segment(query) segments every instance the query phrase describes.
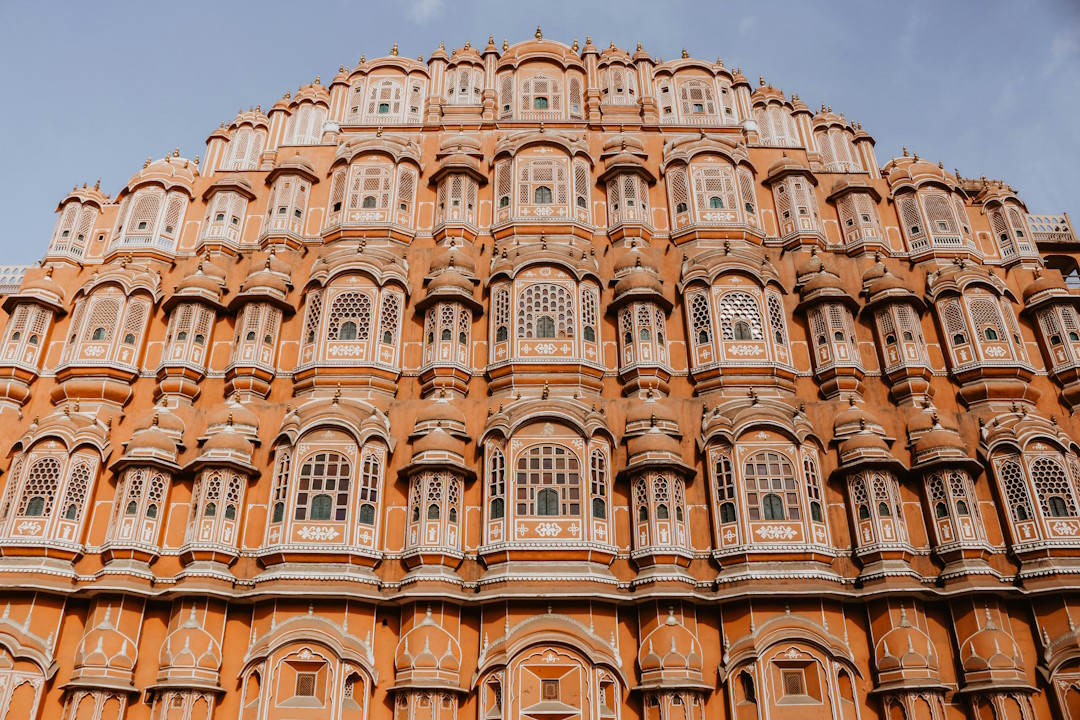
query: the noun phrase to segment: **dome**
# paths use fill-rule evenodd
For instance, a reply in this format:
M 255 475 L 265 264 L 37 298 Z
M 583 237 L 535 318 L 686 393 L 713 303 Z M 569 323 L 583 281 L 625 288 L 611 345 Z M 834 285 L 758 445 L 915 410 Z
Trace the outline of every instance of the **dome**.
M 234 119 L 229 125 L 229 129 L 234 129 L 242 125 L 246 124 L 258 127 L 259 125 L 269 130 L 269 119 L 261 110 L 261 105 L 248 111 L 240 111 Z
M 960 650 L 961 660 L 965 673 L 1013 671 L 1022 672 L 1023 659 L 1019 648 L 1012 637 L 993 622 L 988 608 L 986 612 L 987 618 L 983 627 L 972 635 L 962 646 Z
M 474 275 L 476 268 L 475 260 L 466 253 L 457 249 L 456 247 L 451 247 L 440 250 L 432 258 L 429 270 L 429 274 L 435 274 L 438 270 L 451 269 L 463 271 Z
M 247 293 L 257 289 L 268 289 L 285 296 L 288 292 L 288 285 L 285 279 L 274 273 L 265 270 L 261 270 L 248 276 L 241 288 L 241 293 Z
M 126 448 L 125 457 L 152 456 L 167 456 L 174 460 L 176 456 L 176 442 L 165 433 L 158 429 L 156 425 L 150 428 L 137 431 L 133 435 Z
M 415 423 L 418 427 L 423 424 L 443 422 L 448 425 L 464 427 L 466 420 L 464 412 L 454 403 L 442 399 L 431 402 L 425 402 L 416 415 Z
M 663 288 L 659 277 L 650 272 L 644 271 L 633 271 L 628 274 L 617 282 L 614 290 L 614 294 L 616 298 L 633 291 L 637 291 L 646 292 L 659 295 L 663 295 Z
M 453 290 L 460 291 L 471 296 L 473 292 L 473 285 L 471 281 L 461 273 L 454 270 L 445 270 L 437 275 L 428 285 L 428 293 L 430 294 L 440 290 Z
M 463 441 L 453 436 L 443 428 L 437 426 L 436 428 L 422 436 L 412 444 L 414 456 L 429 452 L 448 453 L 463 458 L 465 449 Z
M 789 156 L 785 152 L 783 156 L 771 164 L 766 173 L 766 182 L 772 182 L 785 176 L 791 174 L 803 174 L 807 176 L 812 183 L 816 185 L 817 181 L 811 173 L 809 166 L 799 159 Z
M 191 187 L 198 174 L 197 166 L 192 162 L 175 154 L 171 156 L 155 161 L 149 161 L 143 169 L 130 178 L 124 189 L 120 192 L 120 196 L 134 191 L 138 187 L 145 184 L 159 184 L 167 190 L 175 188 L 181 188 L 191 197 Z
M 760 86 L 751 94 L 751 104 L 767 104 L 770 100 L 784 104 L 787 102 L 783 92 L 771 85 L 765 85 L 763 79 Z
M 250 456 L 253 450 L 251 443 L 239 433 L 234 430 L 224 430 L 211 436 L 203 446 L 204 455 L 210 451 L 221 451 L 233 453 L 244 454 Z
M 429 609 L 425 618 L 401 638 L 395 652 L 395 669 L 399 679 L 412 680 L 421 679 L 457 683 L 461 664 L 461 652 L 459 644 L 450 633 L 433 620 Z
M 298 174 L 304 177 L 313 183 L 318 183 L 319 179 L 313 166 L 307 160 L 300 156 L 298 149 L 294 155 L 279 162 L 268 174 L 266 178 L 266 184 L 271 185 L 277 177 L 284 174 Z
M 877 421 L 865 408 L 865 404 L 857 404 L 853 397 L 849 401 L 849 407 L 836 415 L 833 426 L 834 437 L 841 437 L 855 433 L 867 428 L 877 429 L 881 427 Z
M 933 429 L 923 434 L 915 443 L 914 450 L 916 456 L 944 449 L 967 451 L 967 445 L 956 432 L 947 430 L 937 423 Z
M 234 398 L 226 402 L 218 405 L 209 413 L 207 425 L 208 430 L 223 429 L 229 426 L 242 434 L 256 437 L 260 423 L 258 415 Z
M 44 275 L 36 279 L 24 282 L 21 286 L 21 292 L 27 294 L 40 294 L 58 299 L 62 305 L 65 297 L 64 289 L 52 279 L 53 272 L 51 267 L 46 269 L 46 271 Z
M 902 290 L 906 293 L 911 293 L 906 283 L 903 279 L 893 275 L 887 269 L 884 275 L 870 282 L 866 291 L 867 295 L 871 298 L 878 295 L 892 291 Z
M 107 605 L 102 620 L 96 626 L 86 632 L 79 645 L 75 655 L 75 662 L 79 670 L 90 668 L 130 671 L 134 668 L 137 656 L 137 649 L 133 641 L 115 627 L 111 619 L 112 607 Z
M 673 611 L 669 610 L 669 617 L 642 640 L 638 656 L 638 660 L 643 679 L 648 675 L 652 679 L 661 679 L 666 674 L 672 673 L 678 676 L 685 677 L 688 673 L 699 677 L 703 667 L 702 651 L 697 637 L 675 618 Z
M 666 431 L 672 430 L 678 433 L 679 429 L 677 418 L 671 407 L 671 403 L 658 402 L 650 396 L 646 401 L 632 403 L 627 413 L 626 420 L 626 426 L 627 432 L 655 427 L 659 427 Z
M 827 294 L 832 295 L 843 294 L 847 295 L 846 291 L 842 285 L 839 277 L 828 271 L 821 271 L 813 276 L 804 283 L 799 294 L 804 298 L 813 294 Z
M 861 432 L 852 435 L 841 443 L 839 449 L 839 453 L 842 458 L 849 455 L 857 453 L 861 454 L 869 452 L 876 455 L 885 454 L 890 454 L 888 446 L 882 437 L 872 432 Z
M 881 639 L 875 649 L 876 665 L 880 672 L 912 670 L 926 670 L 937 671 L 938 665 L 934 652 L 934 645 L 927 634 L 907 621 L 906 614 L 902 609 L 901 624 L 887 632 Z
M 1071 294 L 1064 284 L 1050 272 L 1040 272 L 1036 279 L 1025 287 L 1022 294 L 1025 305 L 1034 297 L 1042 293 L 1053 294 Z
M 159 653 L 159 665 L 163 673 L 168 671 L 171 676 L 178 670 L 201 671 L 215 676 L 222 662 L 222 652 L 219 643 L 203 629 L 196 615 L 196 606 L 192 604 L 189 618 L 166 637 Z
M 903 185 L 908 185 L 916 187 L 927 182 L 936 182 L 945 186 L 951 190 L 958 187 L 957 178 L 942 168 L 940 163 L 936 165 L 920 158 L 916 155 L 912 157 L 907 156 L 905 149 L 905 155 L 899 158 L 895 158 L 885 165 L 883 172 L 891 189 Z
M 824 263 L 818 255 L 816 249 L 812 249 L 810 258 L 796 267 L 796 276 L 800 281 L 807 276 L 818 274 L 824 271 Z
M 627 441 L 627 457 L 632 458 L 643 455 L 660 453 L 681 456 L 681 444 L 677 439 L 655 428 L 649 432 L 634 437 Z
M 529 59 L 537 59 L 553 61 L 565 68 L 574 67 L 584 72 L 585 68 L 577 54 L 571 47 L 557 41 L 543 39 L 538 27 L 535 39 L 517 43 L 506 48 L 499 59 L 498 66 L 500 70 L 509 66 L 517 66 Z
M 655 263 L 649 253 L 643 252 L 636 244 L 630 248 L 621 252 L 616 255 L 614 263 L 614 272 L 616 276 L 633 269 L 638 268 L 655 272 L 659 272 L 659 268 Z

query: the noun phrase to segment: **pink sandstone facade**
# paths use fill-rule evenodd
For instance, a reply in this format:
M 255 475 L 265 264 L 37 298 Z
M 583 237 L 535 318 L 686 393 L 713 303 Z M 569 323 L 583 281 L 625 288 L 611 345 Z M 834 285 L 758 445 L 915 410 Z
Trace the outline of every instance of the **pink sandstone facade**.
M 900 720 L 1080 718 L 1080 423 L 1072 413 L 1080 403 L 1080 247 L 1066 216 L 1033 215 L 1006 183 L 966 179 L 907 152 L 879 167 L 872 137 L 858 125 L 715 62 L 544 39 L 437 51 L 424 63 L 391 52 L 246 112 L 211 133 L 203 159 L 150 159 L 114 197 L 85 185 L 66 196 L 42 266 L 12 276 L 0 320 L 0 718 L 7 720 L 465 720 Z

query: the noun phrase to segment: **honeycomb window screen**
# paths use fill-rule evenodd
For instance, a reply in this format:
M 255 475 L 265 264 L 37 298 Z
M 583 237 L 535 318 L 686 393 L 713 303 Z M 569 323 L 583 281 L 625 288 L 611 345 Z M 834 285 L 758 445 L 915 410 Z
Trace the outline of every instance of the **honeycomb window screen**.
M 582 77 L 572 74 L 569 79 L 567 84 L 568 90 L 568 107 L 570 119 L 584 119 L 583 84 Z
M 340 221 L 341 213 L 345 206 L 345 198 L 348 170 L 344 168 L 340 168 L 334 171 L 331 182 L 330 202 L 327 214 L 330 222 L 335 223 Z
M 494 338 L 497 343 L 508 339 L 509 328 L 510 324 L 510 295 L 509 291 L 504 285 L 496 289 L 494 294 L 492 320 L 494 327 Z
M 308 294 L 306 301 L 305 315 L 302 345 L 309 345 L 315 343 L 318 337 L 318 332 L 321 322 L 322 317 L 323 294 L 323 290 L 317 290 Z
M 575 161 L 573 167 L 574 171 L 575 205 L 580 211 L 584 211 L 587 220 L 591 210 L 590 193 L 590 174 L 588 164 L 584 162 Z
M 76 461 L 69 473 L 69 477 L 61 507 L 64 519 L 76 522 L 81 521 L 89 495 L 94 474 L 95 467 L 86 461 Z
M 938 304 L 940 316 L 947 340 L 954 349 L 960 346 L 967 346 L 970 342 L 969 331 L 962 312 L 959 300 L 955 298 L 951 298 Z
M 708 296 L 705 292 L 701 291 L 689 295 L 689 305 L 690 322 L 693 334 L 692 339 L 696 346 L 706 345 L 712 342 L 713 330 Z
M 1023 522 L 1033 519 L 1033 513 L 1027 483 L 1022 469 L 1019 463 L 1010 459 L 1001 463 L 998 468 L 998 474 L 1004 495 L 1009 506 L 1011 518 L 1015 522 Z
M 737 170 L 737 174 L 739 185 L 739 192 L 742 203 L 741 207 L 741 211 L 749 224 L 758 224 L 757 203 L 753 177 L 750 171 L 746 168 L 740 166 Z
M 121 302 L 117 299 L 106 297 L 92 297 L 89 302 L 90 310 L 83 332 L 82 342 L 110 342 L 115 334 L 121 308 Z
M 59 461 L 55 458 L 47 457 L 36 461 L 28 468 L 17 510 L 17 517 L 50 517 L 57 492 L 60 486 L 62 469 Z
M 516 502 L 516 516 L 521 517 L 553 516 L 570 517 L 579 517 L 581 512 L 581 499 L 580 461 L 570 450 L 561 446 L 541 445 L 527 449 L 518 457 L 515 482 Z
M 348 512 L 351 478 L 351 464 L 347 457 L 337 452 L 325 451 L 316 453 L 303 462 L 298 473 L 295 512 L 295 521 L 344 521 Z
M 566 207 L 568 200 L 568 172 L 565 160 L 521 160 L 519 172 L 519 203 L 523 206 L 544 206 L 554 204 L 561 207 Z
M 739 341 L 762 340 L 764 336 L 759 305 L 757 299 L 748 293 L 740 292 L 728 292 L 721 296 L 718 305 L 718 314 L 721 330 L 722 339 L 726 341 Z
M 1056 458 L 1044 457 L 1033 458 L 1029 466 L 1032 483 L 1044 518 L 1059 517 L 1077 517 L 1078 513 L 1072 485 L 1062 464 Z
M 770 291 L 767 295 L 767 303 L 769 318 L 770 330 L 772 331 L 774 343 L 778 346 L 786 346 L 788 342 L 788 337 L 786 325 L 786 319 L 784 314 L 782 302 L 778 293 Z
M 585 285 L 581 292 L 581 312 L 583 331 L 583 339 L 587 342 L 599 342 L 599 327 L 598 322 L 599 306 L 597 289 L 589 285 Z
M 412 226 L 412 215 L 415 198 L 416 182 L 416 171 L 412 168 L 405 167 L 399 170 L 399 174 L 397 192 L 397 205 L 396 209 L 399 214 L 404 216 L 404 224 L 408 226 Z
M 562 108 L 562 82 L 555 77 L 539 74 L 523 80 L 521 88 L 521 109 L 523 118 L 538 112 L 548 111 L 552 114 L 561 114 Z
M 517 333 L 519 338 L 573 338 L 575 330 L 573 297 L 565 286 L 548 283 L 536 283 L 525 286 L 519 294 L 518 301 Z
M 378 338 L 380 343 L 391 345 L 396 344 L 400 322 L 402 298 L 395 292 L 383 290 L 381 298 L 380 321 Z
M 1006 333 L 1002 320 L 1001 309 L 996 299 L 988 296 L 965 297 L 968 310 L 980 344 L 984 342 L 1007 341 L 1009 337 Z
M 498 106 L 499 104 L 498 115 L 499 119 L 508 119 L 513 117 L 514 113 L 514 77 L 512 73 L 504 73 L 498 77 Z
M 294 697 L 315 697 L 316 693 L 316 689 L 317 673 L 303 672 L 296 673 L 296 679 Z
M 744 479 L 749 520 L 799 521 L 801 517 L 799 496 L 794 467 L 785 455 L 773 451 L 761 451 L 744 460 Z
M 907 237 L 912 250 L 919 249 L 924 245 L 920 242 L 925 239 L 924 225 L 921 213 L 913 195 L 909 193 L 900 196 L 897 201 L 898 211 L 905 235 Z
M 328 341 L 366 341 L 370 338 L 373 305 L 371 296 L 365 293 L 357 291 L 347 291 L 335 296 L 330 307 L 327 335 Z
M 800 669 L 787 669 L 782 671 L 783 696 L 802 697 L 807 695 L 804 670 Z

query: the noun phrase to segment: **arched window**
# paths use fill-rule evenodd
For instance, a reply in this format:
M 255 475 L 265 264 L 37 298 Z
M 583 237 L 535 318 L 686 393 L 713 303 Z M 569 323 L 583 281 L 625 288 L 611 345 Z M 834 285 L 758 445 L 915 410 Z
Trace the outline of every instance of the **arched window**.
M 339 334 L 339 339 L 344 340 L 355 340 L 357 332 L 356 323 L 352 321 L 346 321 L 341 324 Z
M 295 520 L 326 520 L 345 521 L 349 502 L 349 491 L 351 480 L 351 463 L 345 456 L 336 452 L 318 452 L 307 459 L 301 467 L 299 475 Z
M 532 447 L 518 458 L 516 478 L 517 497 L 516 514 L 520 517 L 543 515 L 547 516 L 556 515 L 573 517 L 581 515 L 581 494 L 580 461 L 568 449 L 561 446 L 542 445 Z
M 534 204 L 552 204 L 552 192 L 550 187 L 544 186 L 539 186 L 535 189 L 534 196 Z
M 505 503 L 504 498 L 506 490 L 506 474 L 505 459 L 501 450 L 496 448 L 491 454 L 489 462 L 490 463 L 488 479 L 488 494 L 491 499 L 490 508 L 490 519 L 495 520 L 503 518 L 505 514 Z
M 750 520 L 800 520 L 801 515 L 794 467 L 785 455 L 772 451 L 761 451 L 749 457 L 744 464 L 744 479 L 746 487 L 747 508 Z
M 358 515 L 358 520 L 361 524 L 374 525 L 376 518 L 376 504 L 378 500 L 379 486 L 381 479 L 381 461 L 370 453 L 363 459 L 358 498 L 361 502 Z
M 606 459 L 602 451 L 595 448 L 590 454 L 590 492 L 593 498 L 592 503 L 592 517 L 598 519 L 607 519 L 607 506 L 606 499 L 608 494 L 607 479 L 607 470 Z
M 340 293 L 334 299 L 331 305 L 328 332 L 328 339 L 332 341 L 340 340 L 345 341 L 367 340 L 370 336 L 373 307 L 372 299 L 368 294 L 356 291 Z
M 555 338 L 555 325 L 554 318 L 546 315 L 537 319 L 537 338 Z
M 104 327 L 99 327 L 94 329 L 91 339 L 93 341 L 104 341 L 106 338 L 106 331 Z
M 49 456 L 36 461 L 28 470 L 17 515 L 22 516 L 37 517 L 49 515 L 61 480 L 61 467 L 59 461 Z

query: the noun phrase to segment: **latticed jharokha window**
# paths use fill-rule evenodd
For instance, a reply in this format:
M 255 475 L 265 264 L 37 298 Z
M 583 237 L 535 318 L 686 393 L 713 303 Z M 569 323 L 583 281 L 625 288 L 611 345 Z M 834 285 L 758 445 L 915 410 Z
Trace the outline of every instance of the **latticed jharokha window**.
M 751 456 L 745 461 L 744 470 L 748 516 L 750 520 L 799 521 L 801 517 L 797 484 L 794 468 L 786 457 L 774 451 L 762 451 Z
M 1057 459 L 1046 457 L 1038 457 L 1030 462 L 1030 472 L 1032 481 L 1044 518 L 1059 517 L 1076 517 L 1078 513 L 1072 486 L 1064 467 Z
M 545 283 L 536 283 L 525 287 L 519 295 L 518 302 L 517 334 L 519 338 L 567 338 L 574 336 L 574 318 L 573 297 L 567 289 L 560 285 Z
M 28 471 L 17 510 L 17 516 L 24 517 L 33 517 L 50 516 L 61 479 L 61 465 L 55 458 L 42 458 L 31 465 Z
M 448 71 L 446 83 L 446 98 L 449 105 L 482 105 L 483 71 L 466 68 Z
M 516 486 L 516 512 L 519 517 L 532 516 L 579 516 L 581 499 L 580 462 L 568 449 L 560 446 L 535 446 L 520 456 L 517 461 Z
M 322 138 L 323 128 L 327 118 L 327 110 L 325 106 L 307 102 L 300 105 L 289 118 L 286 124 L 285 137 L 283 145 L 309 145 L 318 144 Z
M 568 173 L 566 163 L 560 160 L 526 160 L 520 162 L 519 177 L 519 204 L 523 206 L 532 205 L 546 205 L 557 204 L 564 207 L 567 203 L 568 187 Z
M 748 293 L 740 292 L 728 292 L 720 298 L 718 310 L 722 339 L 730 341 L 739 341 L 762 340 L 764 336 L 760 311 L 757 299 Z
M 347 458 L 336 452 L 319 452 L 305 461 L 299 471 L 295 516 L 295 520 L 328 521 L 342 521 L 346 519 L 351 478 L 351 466 Z
M 327 332 L 328 340 L 333 341 L 365 341 L 370 337 L 372 314 L 372 298 L 367 294 L 358 291 L 343 293 L 335 297 L 331 305 L 329 324 Z
M 496 447 L 492 452 L 489 460 L 488 491 L 490 499 L 490 505 L 489 520 L 495 520 L 503 518 L 505 513 L 506 471 L 505 458 L 501 450 Z

